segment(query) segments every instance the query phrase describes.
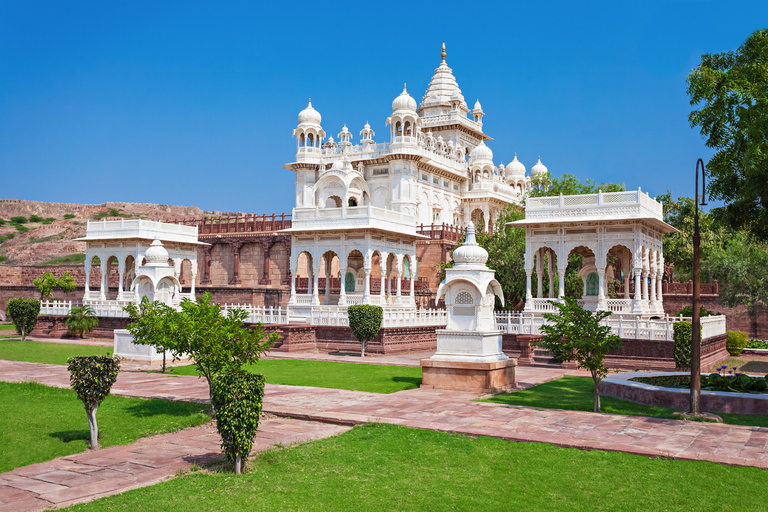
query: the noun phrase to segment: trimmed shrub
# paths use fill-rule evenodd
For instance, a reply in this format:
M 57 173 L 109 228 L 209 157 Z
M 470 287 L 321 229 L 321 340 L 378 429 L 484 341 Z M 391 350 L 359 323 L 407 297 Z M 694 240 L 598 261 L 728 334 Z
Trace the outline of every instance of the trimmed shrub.
M 684 307 L 675 314 L 675 316 L 692 317 L 693 309 L 693 305 L 689 305 Z M 704 306 L 700 306 L 700 317 L 712 316 L 717 315 L 717 313 L 707 310 Z
M 760 340 L 749 340 L 747 346 L 747 348 L 758 349 L 768 349 L 768 342 Z
M 39 315 L 41 305 L 39 301 L 35 299 L 25 298 L 12 298 L 7 301 L 6 310 L 9 316 L 13 320 L 17 333 L 21 335 L 23 342 L 27 335 L 32 331 L 36 323 L 37 316 Z
M 375 338 L 379 331 L 383 320 L 383 311 L 382 307 L 373 305 L 354 305 L 348 307 L 348 312 L 349 326 L 357 340 L 361 343 L 361 357 L 364 357 L 366 348 L 369 341 Z
M 228 460 L 234 462 L 234 470 L 236 474 L 241 474 L 243 465 L 251 451 L 258 427 L 262 409 L 262 402 L 264 395 L 264 377 L 241 370 L 225 374 L 218 374 L 213 377 L 211 385 L 211 398 L 215 413 L 217 429 L 222 439 L 221 446 Z
M 748 334 L 749 333 L 737 331 L 727 331 L 726 349 L 731 356 L 739 356 L 747 346 L 749 341 Z
M 116 380 L 119 371 L 120 361 L 119 357 L 97 356 L 80 356 L 70 358 L 68 362 L 68 369 L 70 373 L 70 385 L 84 405 L 88 417 L 90 429 L 90 445 L 92 449 L 98 449 L 98 428 L 96 420 L 96 413 L 99 405 L 110 393 L 112 386 Z
M 674 356 L 676 367 L 680 369 L 689 369 L 691 366 L 691 353 L 692 323 L 683 321 L 685 322 L 677 322 L 673 324 L 674 338 Z

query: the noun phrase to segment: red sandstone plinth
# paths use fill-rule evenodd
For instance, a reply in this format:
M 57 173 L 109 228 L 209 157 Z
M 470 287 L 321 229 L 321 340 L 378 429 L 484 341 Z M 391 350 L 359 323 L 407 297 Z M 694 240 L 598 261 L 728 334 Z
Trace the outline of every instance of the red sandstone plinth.
M 515 368 L 517 364 L 517 359 L 511 358 L 506 360 L 487 362 L 471 362 L 443 361 L 427 359 L 422 359 L 420 363 L 422 370 L 422 387 L 483 393 L 493 393 L 510 390 L 516 386 Z

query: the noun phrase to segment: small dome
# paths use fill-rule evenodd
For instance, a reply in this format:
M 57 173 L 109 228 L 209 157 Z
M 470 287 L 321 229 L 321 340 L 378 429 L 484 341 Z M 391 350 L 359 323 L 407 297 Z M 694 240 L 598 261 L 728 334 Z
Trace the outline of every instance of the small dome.
M 475 229 L 474 224 L 470 221 L 467 226 L 465 243 L 453 251 L 453 260 L 457 266 L 466 265 L 480 265 L 485 266 L 489 256 L 488 252 L 477 243 L 475 237 Z
M 517 158 L 516 152 L 515 155 L 514 160 L 505 168 L 507 176 L 522 177 L 525 175 L 526 169 L 524 165 Z
M 299 124 L 321 124 L 321 117 L 320 113 L 313 108 L 311 104 L 311 100 L 310 98 L 307 108 L 301 111 L 298 116 L 298 120 Z
M 336 160 L 332 165 L 331 170 L 338 171 L 340 171 L 344 170 L 344 162 L 341 160 Z
M 469 156 L 469 161 L 470 165 L 477 163 L 484 162 L 493 163 L 493 153 L 491 149 L 482 142 L 472 150 Z
M 532 176 L 536 176 L 545 174 L 549 173 L 547 167 L 542 164 L 541 161 L 540 156 L 537 163 L 532 167 L 531 172 Z
M 168 252 L 164 247 L 162 243 L 159 239 L 155 239 L 148 250 L 146 251 L 145 256 L 147 262 L 147 266 L 168 266 L 168 262 L 169 256 Z
M 408 94 L 405 85 L 403 91 L 392 103 L 392 108 L 393 112 L 400 110 L 404 110 L 411 111 L 415 112 L 417 108 L 417 104 L 415 100 Z
M 474 106 L 473 112 L 482 112 L 482 108 L 480 103 L 479 100 L 477 100 Z

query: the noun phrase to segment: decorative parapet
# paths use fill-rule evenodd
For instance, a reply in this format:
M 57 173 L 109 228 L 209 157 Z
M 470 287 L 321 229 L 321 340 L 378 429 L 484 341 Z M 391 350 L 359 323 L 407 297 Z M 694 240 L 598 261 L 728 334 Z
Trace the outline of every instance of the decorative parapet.
M 114 221 L 89 221 L 87 225 L 87 236 L 76 240 L 81 241 L 113 240 L 128 239 L 137 239 L 152 240 L 156 238 L 164 242 L 174 242 L 194 244 L 198 244 L 198 232 L 197 227 L 138 219 L 132 220 L 123 219 Z
M 369 206 L 331 208 L 322 209 L 312 208 L 294 208 L 292 218 L 292 230 L 296 231 L 303 230 L 335 229 L 371 228 L 417 236 L 416 229 L 416 218 L 397 211 L 367 205 Z
M 618 218 L 625 218 L 629 216 L 650 217 L 663 221 L 663 205 L 639 189 L 632 191 L 563 196 L 530 198 L 526 199 L 526 219 L 587 218 L 592 218 L 596 220 Z

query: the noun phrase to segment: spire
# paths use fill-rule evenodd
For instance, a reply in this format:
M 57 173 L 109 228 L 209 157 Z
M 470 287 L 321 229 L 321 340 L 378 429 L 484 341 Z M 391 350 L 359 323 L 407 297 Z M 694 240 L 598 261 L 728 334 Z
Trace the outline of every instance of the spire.
M 442 46 L 441 57 L 442 61 L 441 63 L 445 64 L 446 51 L 445 50 L 445 44 L 443 41 Z

